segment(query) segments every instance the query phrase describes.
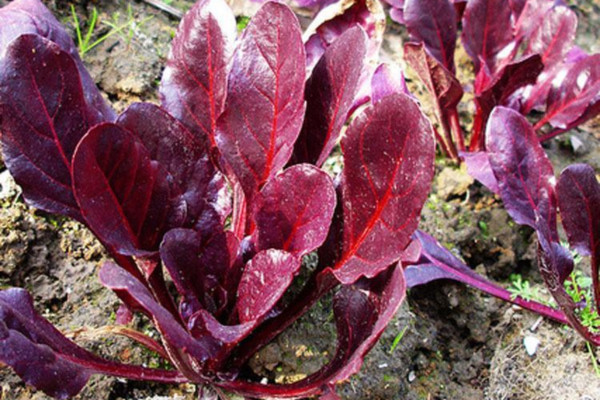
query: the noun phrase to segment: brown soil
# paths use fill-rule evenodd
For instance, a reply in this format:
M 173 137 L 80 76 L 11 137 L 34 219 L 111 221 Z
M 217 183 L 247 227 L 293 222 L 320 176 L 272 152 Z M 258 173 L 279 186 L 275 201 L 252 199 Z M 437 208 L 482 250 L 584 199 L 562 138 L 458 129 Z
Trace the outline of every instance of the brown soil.
M 537 317 L 456 283 L 436 282 L 410 291 L 407 300 L 366 359 L 362 371 L 338 388 L 345 399 L 488 399 L 492 400 L 575 399 L 600 399 L 600 377 L 595 375 L 587 346 L 572 330 L 548 321 L 536 325 Z M 39 311 L 79 343 L 103 356 L 131 363 L 158 366 L 161 362 L 156 356 L 124 339 L 95 333 L 94 329 L 113 324 L 119 300 L 97 282 L 97 270 L 106 255 L 91 233 L 77 223 L 33 210 L 24 204 L 17 188 L 2 167 L 0 171 L 0 287 L 19 286 L 31 291 Z M 539 286 L 531 232 L 514 226 L 498 200 L 459 169 L 440 163 L 432 194 L 424 210 L 421 227 L 451 248 L 480 273 L 507 286 L 509 274 L 516 272 Z M 93 7 L 98 8 L 100 21 L 126 22 L 129 5 L 136 24 L 131 35 L 114 35 L 86 54 L 84 60 L 102 91 L 119 111 L 134 101 L 157 101 L 157 86 L 178 20 L 141 2 L 80 0 L 74 2 L 80 20 L 87 21 Z M 297 380 L 318 369 L 334 351 L 335 331 L 332 325 L 330 305 L 327 299 L 251 360 L 252 370 L 277 383 Z M 197 389 L 193 385 L 167 386 L 95 376 L 76 399 L 112 400 L 147 399 L 193 400 Z M 556 166 L 564 166 L 574 161 L 590 163 L 600 171 L 600 131 L 591 123 L 573 134 L 578 145 L 567 135 L 551 143 L 548 149 Z M 599 2 L 592 0 L 573 7 L 580 16 L 580 45 L 589 50 L 599 51 Z M 0 400 L 49 399 L 44 395 L 29 389 L 7 368 L 0 370 Z M 395 50 L 401 48 L 402 28 L 389 27 L 385 45 L 386 53 L 393 59 Z M 73 32 L 68 1 L 54 0 L 45 2 Z M 541 341 L 535 356 L 529 356 L 523 345 L 524 336 L 534 336 Z M 257 6 L 236 0 L 235 11 L 249 15 Z M 131 327 L 152 333 L 149 322 L 136 316 Z M 193 1 L 175 0 L 170 4 L 182 10 L 189 8 Z M 111 29 L 103 25 L 95 32 L 97 38 Z

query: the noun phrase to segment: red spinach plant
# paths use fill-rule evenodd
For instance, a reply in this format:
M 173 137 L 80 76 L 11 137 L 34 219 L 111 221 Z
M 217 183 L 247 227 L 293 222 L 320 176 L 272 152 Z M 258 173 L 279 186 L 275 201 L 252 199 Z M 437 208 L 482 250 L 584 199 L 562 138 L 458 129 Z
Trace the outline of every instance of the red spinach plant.
M 473 130 L 469 136 L 468 150 L 473 153 L 486 149 L 485 131 L 490 114 L 494 106 L 505 106 L 536 119 L 535 128 L 543 142 L 580 124 L 600 113 L 600 54 L 589 55 L 573 44 L 578 20 L 575 14 L 562 0 L 470 0 L 466 3 L 447 0 L 405 0 L 403 4 L 403 19 L 412 42 L 405 45 L 405 60 L 416 72 L 427 88 L 435 105 L 436 115 L 443 132 L 438 135 L 438 141 L 447 154 L 456 159 L 467 150 L 459 119 L 457 108 L 463 94 L 463 88 L 456 76 L 454 58 L 459 21 L 462 26 L 461 41 L 473 64 L 475 77 L 472 87 L 474 98 Z M 477 155 L 468 153 L 463 155 L 471 169 L 477 170 Z
M 161 106 L 145 103 L 134 104 L 117 117 L 105 103 L 82 64 L 68 35 L 38 0 L 18 0 L 0 10 L 0 129 L 4 162 L 22 188 L 26 202 L 39 209 L 68 216 L 89 227 L 112 257 L 100 270 L 100 282 L 116 293 L 128 310 L 144 314 L 161 334 L 160 343 L 130 329 L 121 332 L 162 355 L 175 369 L 167 370 L 122 364 L 100 358 L 72 342 L 35 311 L 30 296 L 21 288 L 0 291 L 0 358 L 26 382 L 56 398 L 67 398 L 79 392 L 93 373 L 170 383 L 191 382 L 252 397 L 301 397 L 326 393 L 334 397 L 333 384 L 354 374 L 404 298 L 406 286 L 400 258 L 417 225 L 433 174 L 434 144 L 433 128 L 412 99 L 378 84 L 371 103 L 351 121 L 341 141 L 344 169 L 335 183 L 320 167 L 334 146 L 351 111 L 366 100 L 357 96 L 365 75 L 365 58 L 374 36 L 362 7 L 343 20 L 327 20 L 311 35 L 328 35 L 311 52 L 319 61 L 308 59 L 298 21 L 288 7 L 275 3 L 264 4 L 238 39 L 233 14 L 223 0 L 201 0 L 185 16 L 175 37 L 160 87 Z M 294 384 L 258 384 L 246 366 L 248 359 L 309 309 L 317 300 L 332 291 L 338 350 L 321 370 Z M 308 253 L 318 254 L 318 266 L 305 272 L 309 277 L 297 295 L 288 290 Z
M 546 285 L 562 311 L 534 302 L 512 297 L 508 291 L 476 274 L 428 234 L 417 232 L 411 260 L 414 264 L 405 269 L 408 287 L 443 278 L 458 280 L 498 297 L 572 326 L 589 341 L 600 345 L 600 338 L 581 322 L 579 315 L 586 304 L 576 304 L 565 290 L 564 284 L 573 270 L 573 261 L 569 252 L 559 241 L 556 210 L 560 209 L 563 225 L 572 247 L 584 256 L 591 256 L 591 272 L 597 310 L 600 303 L 599 263 L 600 259 L 600 187 L 590 166 L 574 165 L 563 171 L 557 184 L 553 169 L 540 143 L 577 126 L 600 113 L 600 54 L 588 55 L 573 45 L 577 20 L 575 14 L 562 1 L 534 0 L 514 1 L 486 0 L 469 0 L 461 17 L 462 3 L 445 0 L 405 0 L 402 5 L 402 18 L 414 43 L 405 44 L 405 60 L 416 72 L 430 93 L 443 134 L 436 134 L 439 143 L 446 153 L 455 158 L 462 157 L 470 173 L 501 198 L 507 211 L 518 224 L 530 226 L 537 232 L 539 269 Z M 462 21 L 462 42 L 473 63 L 475 71 L 473 129 L 467 150 L 457 108 L 464 91 L 455 74 L 454 55 L 458 21 Z M 526 116 L 535 121 L 532 127 Z

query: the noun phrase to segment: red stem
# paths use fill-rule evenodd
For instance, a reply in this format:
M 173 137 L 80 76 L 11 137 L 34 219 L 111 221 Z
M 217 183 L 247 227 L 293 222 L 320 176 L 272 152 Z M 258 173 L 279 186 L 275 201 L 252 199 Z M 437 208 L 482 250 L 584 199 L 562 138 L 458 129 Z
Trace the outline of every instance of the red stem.
M 450 123 L 451 132 L 455 142 L 458 143 L 458 149 L 462 152 L 466 151 L 465 143 L 464 138 L 463 132 L 459 122 L 459 117 L 457 109 L 454 108 L 448 112 L 448 115 Z

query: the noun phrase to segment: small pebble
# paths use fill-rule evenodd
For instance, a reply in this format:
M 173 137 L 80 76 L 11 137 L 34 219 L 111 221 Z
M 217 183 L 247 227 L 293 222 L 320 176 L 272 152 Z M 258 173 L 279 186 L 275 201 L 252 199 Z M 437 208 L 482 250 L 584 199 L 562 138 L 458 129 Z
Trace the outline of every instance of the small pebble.
M 415 371 L 410 371 L 407 378 L 408 380 L 408 382 L 412 382 L 416 379 L 416 375 Z
M 538 347 L 540 343 L 540 340 L 533 336 L 527 336 L 523 339 L 523 343 L 527 352 L 529 356 L 534 356 L 537 351 Z

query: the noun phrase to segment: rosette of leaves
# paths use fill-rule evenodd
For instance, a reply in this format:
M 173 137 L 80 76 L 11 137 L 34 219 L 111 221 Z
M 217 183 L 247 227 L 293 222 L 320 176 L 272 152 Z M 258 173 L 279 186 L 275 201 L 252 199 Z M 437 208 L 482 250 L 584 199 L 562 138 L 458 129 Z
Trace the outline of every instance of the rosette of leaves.
M 0 361 L 12 367 L 24 381 L 56 398 L 68 398 L 79 392 L 93 373 L 169 383 L 191 382 L 253 397 L 297 398 L 325 393 L 333 397 L 333 385 L 355 373 L 404 298 L 406 285 L 400 258 L 414 231 L 433 176 L 434 142 L 432 127 L 411 97 L 378 83 L 369 104 L 353 118 L 341 140 L 344 168 L 336 183 L 320 167 L 338 141 L 355 105 L 371 39 L 359 23 L 346 23 L 332 43 L 325 43 L 315 65 L 308 58 L 298 21 L 287 5 L 266 2 L 238 38 L 234 16 L 223 0 L 201 0 L 186 14 L 175 37 L 160 86 L 161 106 L 137 102 L 117 116 L 103 100 L 84 68 L 68 35 L 38 0 L 18 0 L 0 10 L 0 128 L 4 161 L 31 206 L 75 219 L 90 228 L 112 257 L 100 270 L 100 282 L 115 292 L 129 310 L 145 315 L 161 334 L 160 344 L 138 332 L 128 335 L 162 355 L 175 369 L 154 369 L 105 360 L 74 344 L 35 311 L 31 298 L 22 288 L 0 291 Z M 337 351 L 321 370 L 291 385 L 262 384 L 249 378 L 247 360 L 309 309 L 321 297 L 335 289 L 333 309 L 337 331 Z M 308 253 L 317 254 L 319 262 L 298 294 L 284 298 Z

